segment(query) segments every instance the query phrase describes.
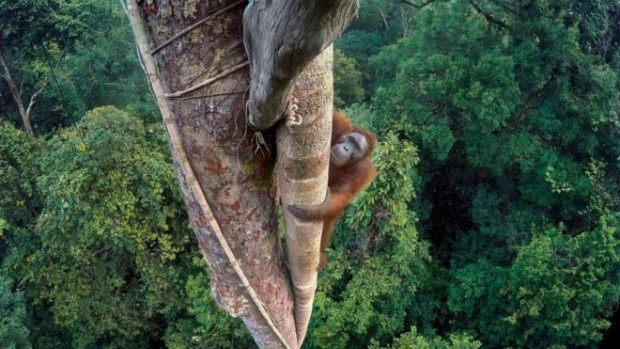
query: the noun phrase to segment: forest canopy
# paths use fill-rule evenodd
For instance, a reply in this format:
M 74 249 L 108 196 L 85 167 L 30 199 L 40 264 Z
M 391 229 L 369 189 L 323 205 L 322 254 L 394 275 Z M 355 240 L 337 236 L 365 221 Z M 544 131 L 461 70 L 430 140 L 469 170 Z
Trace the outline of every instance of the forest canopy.
M 448 1 L 362 1 L 358 18 L 334 45 L 334 106 L 377 135 L 379 143 L 373 157 L 379 176 L 349 207 L 335 230 L 327 268 L 319 273 L 318 290 L 304 348 L 546 348 L 605 347 L 620 326 L 618 310 L 620 295 L 620 5 L 616 0 Z M 0 0 L 0 163 L 0 344 L 9 348 L 231 348 L 256 346 L 242 322 L 221 311 L 210 296 L 208 272 L 189 224 L 160 117 L 136 55 L 134 40 L 125 13 L 117 0 Z M 32 135 L 24 125 L 24 111 L 30 120 Z

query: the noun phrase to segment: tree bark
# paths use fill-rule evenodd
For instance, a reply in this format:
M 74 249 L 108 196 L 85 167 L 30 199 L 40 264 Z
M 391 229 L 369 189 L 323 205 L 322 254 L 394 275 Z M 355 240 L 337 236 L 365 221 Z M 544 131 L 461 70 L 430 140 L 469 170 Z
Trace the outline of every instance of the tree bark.
M 289 0 L 285 1 L 250 1 L 244 15 L 244 42 L 250 60 L 251 82 L 250 96 L 248 105 L 249 123 L 258 129 L 266 129 L 274 125 L 286 108 L 293 81 L 306 65 L 341 35 L 344 30 L 357 15 L 358 5 L 357 0 L 308 1 L 302 0 Z
M 241 317 L 259 346 L 265 348 L 297 348 L 297 341 L 293 313 L 293 297 L 284 258 L 277 234 L 277 214 L 271 182 L 275 160 L 273 151 L 257 151 L 245 123 L 244 94 L 249 83 L 247 68 L 243 68 L 177 98 L 169 98 L 165 96 L 191 87 L 245 61 L 241 21 L 243 6 L 235 6 L 174 40 L 151 56 L 150 51 L 196 22 L 233 3 L 175 0 L 142 2 L 142 6 L 131 0 L 128 9 L 143 61 L 169 133 L 173 158 L 186 203 L 188 214 L 202 251 L 208 261 L 213 296 L 220 306 L 232 315 Z M 257 304 L 250 299 L 249 288 L 254 289 L 285 342 L 272 328 Z M 231 261 L 216 233 L 219 228 L 236 259 Z M 245 287 L 235 269 L 236 264 L 246 276 L 249 284 Z M 209 216 L 205 203 L 212 209 L 213 217 Z M 146 32 L 141 35 L 140 28 L 143 24 Z
M 280 126 L 278 133 L 278 177 L 282 206 L 286 208 L 289 204 L 310 205 L 319 204 L 324 200 L 327 186 L 333 95 L 332 60 L 332 49 L 326 50 L 344 30 L 357 14 L 358 5 L 355 0 L 318 1 L 290 0 L 286 1 L 250 1 L 244 13 L 244 41 L 250 64 L 251 84 L 248 106 L 248 122 L 257 129 L 266 129 L 273 126 L 279 120 L 288 105 L 290 110 L 294 99 L 300 105 L 296 113 L 303 118 L 301 131 L 291 134 L 290 129 Z M 311 314 L 317 282 L 317 271 L 322 224 L 297 221 L 284 209 L 286 227 L 286 243 L 295 299 L 295 319 L 299 346 L 303 342 Z M 293 97 L 289 97 L 294 87 Z
M 278 133 L 280 199 L 285 204 L 318 204 L 325 198 L 331 131 L 332 81 L 331 49 L 325 50 L 351 20 L 357 8 L 355 1 L 314 2 L 294 1 L 251 1 L 245 14 L 245 43 L 263 49 L 279 47 L 275 56 L 253 56 L 249 63 L 252 73 L 250 80 L 243 42 L 242 12 L 246 1 L 150 0 L 120 0 L 126 4 L 143 62 L 168 131 L 174 163 L 183 192 L 190 220 L 210 269 L 213 296 L 221 307 L 232 315 L 241 317 L 261 348 L 300 348 L 310 317 L 316 284 L 321 224 L 298 222 L 286 212 L 288 262 L 293 279 L 293 285 L 277 233 L 276 193 L 273 184 L 276 145 L 273 129 L 263 132 L 266 145 L 258 145 L 246 123 L 246 106 L 249 98 L 251 111 L 262 110 L 249 118 L 267 127 L 274 125 L 280 117 L 292 90 L 299 105 L 297 115 L 303 116 L 303 124 L 289 128 L 281 127 Z M 273 33 L 285 34 L 282 42 L 266 43 L 254 40 L 276 40 L 263 25 L 286 23 Z M 271 17 L 272 22 L 256 18 L 277 8 L 285 8 L 293 12 L 281 12 Z M 273 66 L 262 61 L 276 56 Z M 257 37 L 247 34 L 248 30 L 262 34 Z
M 11 75 L 3 56 L 2 46 L 0 44 L 0 65 L 3 70 L 2 76 L 8 84 L 11 91 L 13 97 L 17 105 L 25 130 L 28 135 L 33 136 L 33 132 L 29 116 L 29 110 L 27 111 L 22 101 L 20 92 Z M 34 101 L 34 99 L 31 99 L 31 105 Z M 36 97 L 37 92 L 32 98 Z
M 290 127 L 280 126 L 277 133 L 278 157 L 278 182 L 282 208 L 291 204 L 304 205 L 315 205 L 323 202 L 326 195 L 328 174 L 332 119 L 333 89 L 333 78 L 332 74 L 333 50 L 330 46 L 310 62 L 295 81 L 292 95 L 298 107 L 296 114 L 302 118 L 303 122 L 300 126 L 293 128 L 294 133 L 290 133 Z M 315 292 L 317 285 L 317 269 L 320 257 L 320 244 L 322 229 L 322 222 L 305 222 L 297 220 L 287 209 L 283 209 L 286 229 L 286 247 L 295 298 L 294 313 L 298 340 L 300 347 L 304 339 L 311 315 Z

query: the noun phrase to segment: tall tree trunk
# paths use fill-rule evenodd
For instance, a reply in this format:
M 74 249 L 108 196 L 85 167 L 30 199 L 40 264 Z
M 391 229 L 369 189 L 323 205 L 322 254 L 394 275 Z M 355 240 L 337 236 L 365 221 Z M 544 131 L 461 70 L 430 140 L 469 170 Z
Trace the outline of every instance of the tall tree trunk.
M 297 127 L 283 127 L 279 127 L 277 135 L 278 155 L 278 181 L 282 207 L 286 207 L 291 204 L 312 205 L 320 204 L 326 198 L 331 132 L 333 93 L 333 81 L 332 72 L 333 50 L 330 46 L 308 64 L 295 81 L 292 94 L 298 109 L 295 113 L 302 118 L 303 123 Z M 303 222 L 296 219 L 285 208 L 284 213 L 286 232 L 286 245 L 295 301 L 294 313 L 298 340 L 300 347 L 304 339 L 312 311 L 314 297 L 317 286 L 317 269 L 320 257 L 319 253 L 322 228 L 322 222 Z
M 297 132 L 286 132 L 281 126 L 278 135 L 278 174 L 282 206 L 286 208 L 289 204 L 314 205 L 324 201 L 327 186 L 333 95 L 332 60 L 332 49 L 325 50 L 343 31 L 357 14 L 358 7 L 356 0 L 315 1 L 290 0 L 286 1 L 250 1 L 244 15 L 244 40 L 250 63 L 251 82 L 250 95 L 248 103 L 249 123 L 259 129 L 269 128 L 279 120 L 287 105 L 291 108 L 291 103 L 300 104 L 296 114 L 304 119 Z M 295 318 L 299 346 L 303 342 L 310 319 L 317 282 L 317 271 L 322 224 L 302 222 L 295 219 L 285 211 L 287 250 L 295 300 Z
M 220 1 L 144 0 L 120 0 L 126 5 L 144 65 L 168 131 L 174 161 L 194 231 L 209 265 L 214 299 L 231 315 L 241 317 L 261 348 L 298 348 L 303 340 L 309 320 L 316 283 L 316 262 L 299 255 L 308 252 L 317 256 L 321 224 L 300 223 L 285 214 L 288 230 L 295 230 L 297 235 L 286 235 L 291 269 L 298 283 L 293 287 L 277 233 L 276 188 L 272 185 L 275 162 L 275 142 L 273 130 L 264 131 L 265 145 L 258 144 L 246 123 L 247 97 L 259 93 L 254 85 L 250 88 L 250 79 L 243 41 L 242 15 L 246 1 Z M 331 49 L 315 60 L 297 81 L 295 96 L 299 102 L 297 114 L 305 117 L 302 125 L 278 132 L 280 160 L 280 183 L 286 178 L 287 184 L 282 185 L 282 202 L 305 204 L 321 203 L 325 195 L 331 127 Z M 288 85 L 284 89 L 276 87 L 275 104 L 286 106 L 296 76 L 339 35 L 345 25 L 337 25 L 337 32 L 326 39 L 316 26 L 330 24 L 325 22 L 305 27 L 313 19 L 295 20 L 299 13 L 280 13 L 280 20 L 298 24 L 298 31 L 309 31 L 323 38 L 325 42 L 304 50 L 303 57 L 276 80 Z M 272 125 L 280 118 L 282 110 L 279 106 L 266 115 Z M 297 10 L 317 7 L 319 3 L 295 0 Z M 268 98 L 254 101 L 254 109 L 271 102 Z M 313 241 L 312 252 L 298 247 L 308 241 Z M 244 18 L 255 18 L 247 10 Z M 256 24 L 254 29 L 266 32 Z M 261 74 L 271 74 L 261 68 Z M 301 12 L 317 14 L 322 11 Z
M 241 317 L 259 345 L 265 348 L 285 347 L 282 340 L 267 321 L 271 320 L 290 348 L 297 344 L 293 315 L 293 297 L 277 233 L 277 214 L 271 180 L 275 162 L 274 151 L 267 149 L 259 152 L 245 121 L 244 98 L 249 83 L 248 70 L 241 65 L 246 61 L 243 44 L 241 20 L 244 2 L 190 2 L 178 0 L 142 2 L 141 6 L 130 0 L 128 10 L 145 67 L 169 133 L 174 162 L 183 191 L 190 219 L 202 251 L 209 264 L 213 296 L 220 306 L 232 315 Z M 190 90 L 197 84 L 219 76 L 216 80 L 190 92 L 176 93 Z M 209 20 L 182 35 L 177 35 L 204 18 Z M 244 285 L 234 267 L 240 268 L 247 279 L 248 284 Z M 260 298 L 260 305 L 252 300 L 250 286 Z M 267 320 L 261 311 L 261 303 L 271 317 Z M 226 252 L 226 243 L 234 256 L 233 262 Z M 218 237 L 217 230 L 221 231 L 224 242 Z M 242 66 L 234 71 L 229 68 Z M 179 97 L 168 98 L 166 94 Z
M 18 88 L 11 75 L 3 56 L 2 46 L 0 44 L 0 65 L 2 68 L 3 72 L 2 76 L 8 84 L 11 91 L 13 97 L 18 107 L 26 133 L 31 136 L 33 135 L 33 131 L 30 123 L 29 114 L 24 106 L 19 89 Z

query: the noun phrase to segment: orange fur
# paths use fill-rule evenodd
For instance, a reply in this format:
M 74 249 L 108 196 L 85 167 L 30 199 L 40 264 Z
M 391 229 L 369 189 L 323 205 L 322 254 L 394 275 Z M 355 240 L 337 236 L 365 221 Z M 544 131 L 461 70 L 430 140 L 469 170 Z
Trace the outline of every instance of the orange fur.
M 330 162 L 328 183 L 329 194 L 321 205 L 305 207 L 290 205 L 289 209 L 296 217 L 309 220 L 323 220 L 323 228 L 320 247 L 321 255 L 319 270 L 325 266 L 327 261 L 325 250 L 331 240 L 336 223 L 344 209 L 360 191 L 368 185 L 376 177 L 376 169 L 369 158 L 377 142 L 376 137 L 371 133 L 363 128 L 353 127 L 349 119 L 335 110 L 333 114 L 332 138 L 331 143 L 335 144 L 342 136 L 352 133 L 359 133 L 365 136 L 369 146 L 364 151 L 362 158 L 354 163 L 340 166 Z

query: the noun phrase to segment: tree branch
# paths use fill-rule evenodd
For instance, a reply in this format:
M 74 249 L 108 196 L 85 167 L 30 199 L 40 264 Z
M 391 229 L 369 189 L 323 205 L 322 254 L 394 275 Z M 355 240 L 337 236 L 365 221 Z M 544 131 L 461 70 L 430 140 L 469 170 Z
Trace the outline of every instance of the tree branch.
M 501 1 L 492 1 L 490 2 L 501 8 L 513 14 L 517 14 L 517 11 L 513 8 L 510 7 L 505 3 Z
M 537 89 L 529 93 L 520 107 L 516 108 L 515 112 L 508 118 L 508 122 L 507 126 L 511 128 L 522 122 L 521 117 L 523 115 L 530 105 L 531 101 L 540 96 L 543 92 L 547 90 L 553 81 L 555 81 L 559 72 L 559 64 L 558 62 L 552 70 L 548 79 Z
M 36 97 L 43 91 L 44 87 L 42 87 L 34 93 L 31 97 L 27 108 L 26 109 L 26 115 L 29 116 L 30 114 L 31 109 L 33 106 L 35 102 Z
M 290 0 L 286 1 L 250 1 L 243 15 L 244 43 L 250 62 L 251 85 L 248 106 L 248 121 L 254 127 L 261 130 L 269 128 L 277 122 L 286 108 L 287 100 L 292 88 L 293 81 L 310 60 L 316 57 L 340 35 L 357 14 L 358 6 L 356 0 L 315 1 Z
M 422 2 L 424 3 L 418 4 L 408 0 L 398 0 L 397 2 L 411 6 L 419 10 L 428 5 L 434 2 L 436 1 L 434 0 L 429 0 Z
M 508 29 L 508 26 L 503 22 L 493 17 L 489 14 L 482 10 L 482 9 L 478 4 L 473 1 L 475 0 L 469 0 L 469 2 L 475 10 L 475 11 L 481 15 L 488 21 L 491 23 L 496 25 L 504 29 Z
M 389 27 L 389 25 L 387 21 L 387 17 L 383 12 L 382 10 L 379 10 L 379 13 L 384 23 L 385 29 L 388 29 Z
M 0 44 L 0 65 L 3 71 L 3 77 L 8 84 L 13 97 L 18 107 L 19 112 L 21 116 L 24 127 L 28 135 L 33 136 L 33 132 L 27 112 L 23 105 L 23 102 L 21 98 L 21 94 L 11 75 L 7 65 L 4 59 L 3 54 L 2 46 Z

